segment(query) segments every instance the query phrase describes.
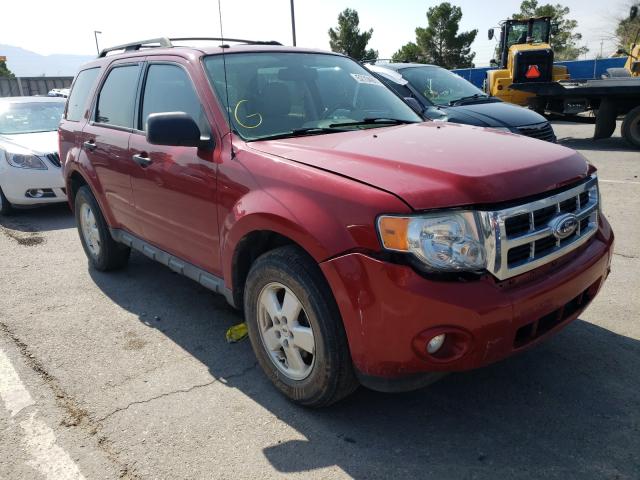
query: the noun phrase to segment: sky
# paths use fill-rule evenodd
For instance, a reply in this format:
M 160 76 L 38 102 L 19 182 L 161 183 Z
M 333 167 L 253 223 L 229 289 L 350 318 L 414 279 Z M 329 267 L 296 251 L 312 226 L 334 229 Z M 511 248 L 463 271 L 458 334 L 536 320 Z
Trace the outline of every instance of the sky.
M 16 46 L 42 54 L 94 54 L 96 50 L 93 30 L 101 31 L 97 38 L 101 47 L 161 36 L 220 36 L 217 0 L 181 0 L 177 1 L 119 0 L 67 0 L 54 9 L 49 0 L 32 0 L 27 3 L 6 0 L 0 10 L 0 43 Z M 359 12 L 361 29 L 375 29 L 369 47 L 379 50 L 380 58 L 388 58 L 406 42 L 415 40 L 414 27 L 427 25 L 426 9 L 441 2 L 421 0 L 295 0 L 297 46 L 329 49 L 327 29 L 337 24 L 337 16 L 345 7 L 354 8 Z M 221 0 L 224 34 L 228 37 L 275 40 L 292 45 L 289 0 Z M 561 3 L 571 8 L 570 18 L 577 19 L 584 43 L 590 48 L 588 59 L 599 53 L 604 38 L 603 51 L 605 57 L 616 49 L 610 39 L 618 19 L 627 14 L 632 0 L 541 0 L 541 3 Z M 496 42 L 487 40 L 487 30 L 519 9 L 520 0 L 449 0 L 462 8 L 461 32 L 477 28 L 479 32 L 471 49 L 477 53 L 475 60 L 477 66 L 488 65 Z

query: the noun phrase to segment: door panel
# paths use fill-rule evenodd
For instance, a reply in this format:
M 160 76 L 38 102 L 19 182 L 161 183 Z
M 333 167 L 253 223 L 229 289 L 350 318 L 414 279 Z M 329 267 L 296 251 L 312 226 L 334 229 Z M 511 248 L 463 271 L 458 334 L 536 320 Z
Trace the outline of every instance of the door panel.
M 191 147 L 150 145 L 145 138 L 146 118 L 149 114 L 176 111 L 188 113 L 199 125 L 203 135 L 211 135 L 211 127 L 188 72 L 188 64 L 181 60 L 164 61 L 155 59 L 147 68 L 139 109 L 138 130 L 132 133 L 129 148 L 130 158 L 137 156 L 132 182 L 137 212 L 147 241 L 164 250 L 215 274 L 220 274 L 219 245 L 219 235 L 216 204 L 216 178 L 217 166 L 213 160 L 215 152 Z
M 124 228 L 135 234 L 141 234 L 142 231 L 137 219 L 131 182 L 131 174 L 136 165 L 131 159 L 129 153 L 129 141 L 134 122 L 134 114 L 142 64 L 138 62 L 133 63 L 129 60 L 122 60 L 115 63 L 106 75 L 96 97 L 96 103 L 88 123 L 83 130 L 81 142 L 82 150 L 95 171 L 102 188 L 106 207 L 110 210 L 115 224 L 111 227 Z
M 198 149 L 191 147 L 167 147 L 148 144 L 144 135 L 133 133 L 130 142 L 130 154 L 148 158 L 151 163 L 145 167 L 134 164 L 137 170 L 132 176 L 132 184 L 135 195 L 135 202 L 146 240 L 158 247 L 213 273 L 219 273 L 218 246 L 219 240 L 215 190 L 216 182 L 216 165 L 211 161 L 198 156 Z
M 103 190 L 104 198 L 117 224 L 112 226 L 118 228 L 124 228 L 138 235 L 142 233 L 136 214 L 131 182 L 132 169 L 137 166 L 131 159 L 129 155 L 129 141 L 131 132 L 102 127 L 94 124 L 86 126 L 82 133 L 82 150 L 89 160 L 95 171 Z M 88 147 L 91 143 L 95 147 Z

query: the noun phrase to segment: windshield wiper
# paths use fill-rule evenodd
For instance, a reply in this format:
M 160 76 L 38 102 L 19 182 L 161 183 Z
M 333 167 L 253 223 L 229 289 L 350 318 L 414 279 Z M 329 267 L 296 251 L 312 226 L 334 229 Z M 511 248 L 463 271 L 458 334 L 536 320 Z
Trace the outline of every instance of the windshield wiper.
M 360 121 L 346 122 L 329 124 L 329 127 L 358 126 L 363 125 L 394 125 L 405 124 L 420 123 L 415 121 L 392 118 L 380 117 L 373 117 L 371 118 L 365 118 Z
M 477 93 L 472 95 L 462 97 L 458 99 L 450 101 L 449 104 L 450 106 L 459 105 L 467 101 L 472 100 L 489 98 L 489 95 Z
M 303 136 L 316 135 L 324 133 L 332 133 L 343 132 L 347 130 L 342 129 L 334 128 L 330 125 L 329 127 L 315 127 L 299 128 L 295 129 L 285 132 L 264 136 L 250 140 L 251 141 L 271 140 Z
M 366 125 L 393 125 L 415 123 L 420 122 L 392 118 L 378 117 L 373 118 L 366 118 L 360 121 L 336 123 L 328 125 L 327 127 L 311 127 L 294 129 L 290 131 L 259 137 L 250 141 L 272 140 L 302 136 L 316 135 L 326 133 L 333 133 L 349 131 L 343 127 Z

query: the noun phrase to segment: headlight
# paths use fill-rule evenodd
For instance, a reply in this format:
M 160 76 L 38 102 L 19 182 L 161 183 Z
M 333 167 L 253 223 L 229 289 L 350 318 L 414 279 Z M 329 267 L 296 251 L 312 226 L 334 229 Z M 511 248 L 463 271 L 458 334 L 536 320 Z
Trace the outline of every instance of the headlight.
M 46 170 L 47 168 L 41 159 L 36 156 L 32 155 L 28 155 L 22 154 L 17 153 L 5 152 L 5 156 L 7 161 L 11 166 L 19 168 L 32 169 Z
M 410 253 L 420 261 L 425 270 L 433 272 L 477 271 L 487 268 L 486 250 L 480 241 L 475 213 L 470 211 L 444 212 L 418 216 L 381 216 L 378 220 L 378 229 L 381 240 L 385 249 L 395 251 Z

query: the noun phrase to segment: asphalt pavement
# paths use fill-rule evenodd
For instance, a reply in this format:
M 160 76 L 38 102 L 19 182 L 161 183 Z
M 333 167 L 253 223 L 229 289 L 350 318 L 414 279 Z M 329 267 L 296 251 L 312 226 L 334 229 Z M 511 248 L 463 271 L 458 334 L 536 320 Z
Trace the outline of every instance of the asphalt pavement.
M 604 209 L 617 235 L 612 273 L 599 296 L 581 318 L 541 346 L 484 369 L 450 376 L 424 390 L 401 394 L 379 394 L 362 388 L 346 400 L 320 411 L 294 406 L 273 389 L 257 366 L 248 341 L 227 345 L 225 329 L 243 320 L 223 299 L 141 255 L 133 254 L 127 270 L 105 274 L 88 269 L 72 216 L 65 205 L 22 211 L 0 222 L 0 479 L 199 479 L 336 478 L 379 479 L 402 478 L 447 479 L 640 479 L 640 152 L 628 148 L 619 135 L 596 143 L 589 139 L 594 126 L 554 123 L 560 141 L 582 152 L 598 168 Z

